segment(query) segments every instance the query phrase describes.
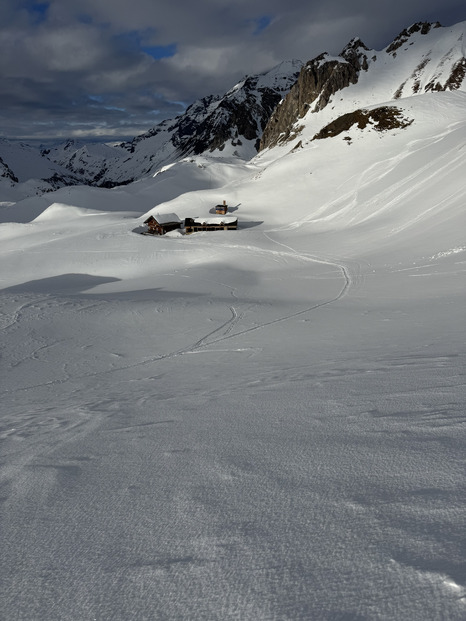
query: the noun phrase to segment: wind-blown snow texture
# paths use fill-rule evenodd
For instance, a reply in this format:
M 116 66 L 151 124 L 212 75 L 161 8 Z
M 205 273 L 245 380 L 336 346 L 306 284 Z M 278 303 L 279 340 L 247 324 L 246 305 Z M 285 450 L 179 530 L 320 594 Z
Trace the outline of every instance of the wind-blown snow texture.
M 173 619 L 463 620 L 466 615 L 464 473 L 465 399 L 465 183 L 466 93 L 462 89 L 372 101 L 372 106 L 395 105 L 412 124 L 384 131 L 356 125 L 332 138 L 312 139 L 331 119 L 331 106 L 304 119 L 300 146 L 287 145 L 266 150 L 249 162 L 203 155 L 183 160 L 133 184 L 111 190 L 71 186 L 0 209 L 2 367 L 1 372 L 1 543 L 2 613 L 6 620 Z M 176 230 L 163 237 L 139 235 L 150 212 L 204 217 L 224 198 L 239 221 L 239 230 L 185 235 Z M 342 90 L 339 115 L 367 105 L 365 82 Z M 371 92 L 386 92 L 388 73 L 373 82 Z M 458 28 L 443 30 L 446 45 Z

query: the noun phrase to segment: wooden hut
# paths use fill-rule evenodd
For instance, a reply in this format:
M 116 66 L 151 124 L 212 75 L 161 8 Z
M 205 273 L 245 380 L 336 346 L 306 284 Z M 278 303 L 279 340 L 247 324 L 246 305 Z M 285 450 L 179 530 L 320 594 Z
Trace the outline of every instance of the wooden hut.
M 185 233 L 188 234 L 196 232 L 205 231 L 228 230 L 236 230 L 238 225 L 238 220 L 236 217 L 229 216 L 225 217 L 195 218 L 185 218 Z
M 169 214 L 155 214 L 148 217 L 144 224 L 147 224 L 148 228 L 147 234 L 158 235 L 163 235 L 170 231 L 181 228 L 182 222 L 176 214 L 171 213 Z
M 217 215 L 218 214 L 225 215 L 228 211 L 228 205 L 227 205 L 225 200 L 224 199 L 223 204 L 216 205 L 215 210 Z

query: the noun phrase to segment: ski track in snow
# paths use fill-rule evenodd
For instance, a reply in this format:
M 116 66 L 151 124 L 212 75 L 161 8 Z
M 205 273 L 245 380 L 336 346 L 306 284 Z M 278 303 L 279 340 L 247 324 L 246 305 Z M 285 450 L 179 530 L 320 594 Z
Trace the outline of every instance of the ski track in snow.
M 360 264 L 353 262 L 344 264 L 340 261 L 299 252 L 287 245 L 272 239 L 271 232 L 263 233 L 267 240 L 284 249 L 279 251 L 252 246 L 247 247 L 248 252 L 275 256 L 288 259 L 328 265 L 339 269 L 343 283 L 339 292 L 332 298 L 248 328 L 241 329 L 240 325 L 245 312 L 238 312 L 234 305 L 228 306 L 231 317 L 190 345 L 161 355 L 99 371 L 94 370 L 88 373 L 72 374 L 63 365 L 63 377 L 16 388 L 15 393 L 27 393 L 33 389 L 46 388 L 56 390 L 70 382 L 88 379 L 96 380 L 100 377 L 124 372 L 156 363 L 168 361 L 180 356 L 197 353 L 210 347 L 232 339 L 240 339 L 250 333 L 262 330 L 274 325 L 292 320 L 338 302 L 347 294 L 355 282 L 361 282 Z M 37 414 L 23 415 L 19 421 L 16 413 L 13 418 L 5 417 L 0 428 L 0 440 L 15 437 L 27 437 L 39 432 L 43 440 L 36 442 L 34 449 L 18 453 L 8 468 L 3 469 L 1 479 L 5 481 L 12 480 L 30 463 L 47 454 L 49 448 L 47 437 L 49 433 L 54 433 L 54 449 L 69 441 L 75 441 L 81 436 L 100 426 L 105 412 L 99 406 L 99 416 L 94 416 L 95 406 L 90 404 L 84 408 L 73 409 L 71 421 L 64 411 L 62 417 L 43 417 L 38 426 L 36 422 Z M 36 309 L 38 313 L 46 314 L 50 297 L 40 297 L 19 306 L 1 329 L 5 331 L 18 326 L 26 310 Z M 28 360 L 38 359 L 37 354 L 53 347 L 58 343 L 37 345 L 26 356 L 12 364 L 12 369 Z M 218 285 L 229 289 L 232 297 L 237 298 L 236 289 L 226 283 L 213 281 Z M 232 351 L 243 352 L 250 351 L 249 347 L 238 346 Z M 9 390 L 0 393 L 0 397 L 8 394 Z M 216 349 L 212 353 L 220 351 Z
M 213 330 L 207 333 L 190 345 L 162 355 L 149 358 L 130 365 L 116 367 L 97 373 L 107 375 L 152 363 L 169 359 L 186 354 L 193 353 L 212 345 L 253 332 L 264 329 L 273 325 L 291 320 L 335 303 L 347 295 L 351 288 L 362 282 L 361 264 L 354 261 L 345 263 L 335 259 L 299 252 L 287 245 L 272 239 L 269 232 L 263 235 L 270 241 L 284 248 L 286 251 L 276 251 L 253 246 L 245 246 L 249 252 L 289 258 L 300 261 L 307 261 L 331 266 L 340 269 L 343 282 L 341 289 L 335 297 L 304 308 L 300 310 L 251 327 L 232 332 L 235 327 L 239 325 L 244 316 L 243 312 L 238 313 L 234 306 L 228 306 L 231 317 Z M 24 304 L 16 310 L 13 316 L 2 329 L 6 329 L 18 323 L 24 310 L 28 308 L 35 308 L 41 303 L 47 302 L 47 297 Z M 42 386 L 57 386 L 67 382 L 70 378 L 67 374 L 64 378 L 52 380 L 41 384 L 34 384 L 18 389 L 24 391 Z M 38 351 L 52 346 L 44 345 L 39 347 L 27 356 L 32 359 Z M 226 283 L 215 283 L 230 289 L 232 297 L 236 297 L 235 289 Z M 95 372 L 75 376 L 75 379 L 95 376 Z M 16 364 L 20 364 L 23 360 L 19 360 Z

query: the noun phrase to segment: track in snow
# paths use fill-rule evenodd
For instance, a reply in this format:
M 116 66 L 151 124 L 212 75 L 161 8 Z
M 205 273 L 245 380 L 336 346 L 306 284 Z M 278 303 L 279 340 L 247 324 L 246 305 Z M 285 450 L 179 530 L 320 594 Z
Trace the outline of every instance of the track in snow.
M 361 263 L 353 262 L 351 268 L 349 261 L 346 265 L 341 261 L 320 257 L 306 253 L 299 253 L 291 247 L 272 239 L 268 234 L 264 233 L 265 237 L 271 241 L 287 249 L 286 253 L 255 247 L 248 247 L 248 250 L 269 254 L 276 254 L 280 256 L 328 265 L 339 269 L 343 279 L 343 286 L 336 296 L 332 298 L 305 308 L 299 311 L 285 315 L 258 325 L 231 333 L 233 328 L 242 317 L 237 315 L 234 308 L 230 307 L 233 316 L 230 320 L 198 341 L 189 349 L 174 353 L 173 355 L 192 352 L 204 347 L 222 342 L 226 340 L 266 328 L 279 323 L 287 321 L 335 303 L 347 295 L 350 289 L 362 280 Z M 221 337 L 212 339 L 210 338 L 222 330 L 228 326 L 224 333 Z

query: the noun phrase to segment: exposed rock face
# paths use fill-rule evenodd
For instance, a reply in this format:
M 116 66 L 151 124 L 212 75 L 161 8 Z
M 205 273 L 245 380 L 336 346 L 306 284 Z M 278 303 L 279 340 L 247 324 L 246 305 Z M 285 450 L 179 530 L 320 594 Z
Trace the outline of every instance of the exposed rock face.
M 466 58 L 462 58 L 454 65 L 449 76 L 443 84 L 442 84 L 440 80 L 433 80 L 426 85 L 425 91 L 435 91 L 456 90 L 460 88 L 466 76 Z
M 441 27 L 441 24 L 438 22 L 431 23 L 427 22 L 417 22 L 410 27 L 402 31 L 386 49 L 386 53 L 396 56 L 396 50 L 398 49 L 409 40 L 412 35 L 419 32 L 420 34 L 425 35 L 429 33 L 432 29 Z
M 367 55 L 368 49 L 360 39 L 353 39 L 344 49 L 338 58 L 334 58 L 325 53 L 308 62 L 302 69 L 297 81 L 283 101 L 275 111 L 264 131 L 260 145 L 260 150 L 286 141 L 294 135 L 293 128 L 298 119 L 303 117 L 310 109 L 315 112 L 323 109 L 329 102 L 332 95 L 357 81 L 359 72 L 368 68 L 369 60 Z
M 336 136 L 348 130 L 355 125 L 360 129 L 365 129 L 368 125 L 377 131 L 386 131 L 395 129 L 408 127 L 413 121 L 404 117 L 402 111 L 394 106 L 383 106 L 370 110 L 359 109 L 353 112 L 342 115 L 330 123 L 314 136 L 313 140 L 327 138 Z
M 6 178 L 15 183 L 18 183 L 18 179 L 9 166 L 5 163 L 1 157 L 0 158 L 0 177 Z
M 401 32 L 388 47 L 379 54 L 369 50 L 359 39 L 353 39 L 336 59 L 324 53 L 304 66 L 296 83 L 275 111 L 264 131 L 260 146 L 260 150 L 293 140 L 302 128 L 300 121 L 307 113 L 319 112 L 328 105 L 335 93 L 353 84 L 360 82 L 362 72 L 366 73 L 364 83 L 373 83 L 381 97 L 380 102 L 428 92 L 463 89 L 466 76 L 466 59 L 464 55 L 464 33 L 459 29 L 454 36 L 438 23 L 418 22 Z M 383 93 L 384 85 L 393 85 L 392 76 L 398 76 L 400 80 L 393 90 Z

